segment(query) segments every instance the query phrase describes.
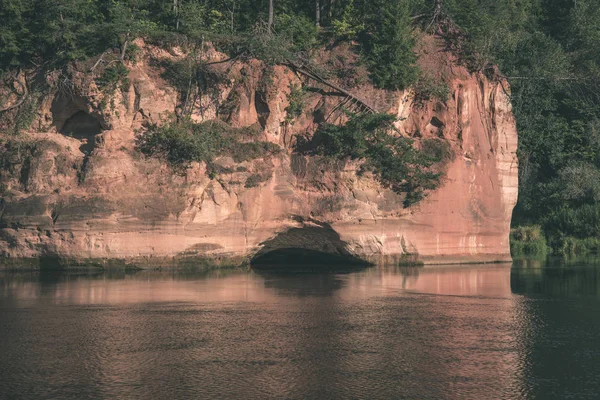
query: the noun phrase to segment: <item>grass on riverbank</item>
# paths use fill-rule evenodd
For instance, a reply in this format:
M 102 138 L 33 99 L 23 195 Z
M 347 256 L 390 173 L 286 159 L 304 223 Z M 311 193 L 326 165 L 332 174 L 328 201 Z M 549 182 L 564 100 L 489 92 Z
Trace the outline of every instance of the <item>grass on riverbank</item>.
M 570 236 L 562 236 L 555 238 L 551 241 L 552 245 L 553 253 L 565 257 L 586 256 L 592 254 L 599 254 L 600 250 L 600 239 L 596 237 L 578 238 Z
M 579 238 L 571 236 L 559 235 L 553 235 L 547 239 L 540 226 L 535 225 L 531 226 L 520 226 L 511 229 L 510 238 L 511 256 L 515 259 L 543 259 L 550 255 L 569 258 L 600 254 L 600 238 L 595 237 Z
M 546 258 L 547 255 L 551 250 L 547 244 L 546 239 L 542 231 L 540 226 L 534 225 L 536 226 L 521 226 L 511 229 L 510 238 L 510 246 L 513 259 L 532 258 L 539 259 Z

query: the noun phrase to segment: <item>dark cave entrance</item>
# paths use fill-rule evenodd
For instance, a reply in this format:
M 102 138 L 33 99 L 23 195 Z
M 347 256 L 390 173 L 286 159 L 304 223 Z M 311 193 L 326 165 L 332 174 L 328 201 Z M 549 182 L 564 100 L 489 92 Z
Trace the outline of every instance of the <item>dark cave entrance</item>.
M 60 132 L 65 135 L 75 138 L 83 142 L 79 149 L 85 154 L 88 155 L 94 150 L 96 142 L 96 136 L 102 132 L 102 127 L 99 121 L 85 111 L 78 111 L 66 120 Z
M 268 119 L 270 114 L 270 109 L 268 104 L 266 100 L 266 94 L 259 92 L 255 92 L 255 108 L 257 115 L 259 123 L 264 130 L 267 124 Z
M 370 264 L 352 254 L 347 249 L 347 245 L 333 229 L 327 224 L 312 221 L 302 227 L 290 229 L 263 243 L 263 247 L 254 257 L 251 261 L 251 265 L 254 269 L 285 271 L 315 271 L 349 269 L 364 267 Z

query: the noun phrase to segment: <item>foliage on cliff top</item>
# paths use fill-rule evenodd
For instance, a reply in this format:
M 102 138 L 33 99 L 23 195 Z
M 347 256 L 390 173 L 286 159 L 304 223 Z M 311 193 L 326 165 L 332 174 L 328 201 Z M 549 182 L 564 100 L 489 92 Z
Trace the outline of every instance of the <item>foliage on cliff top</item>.
M 256 135 L 251 128 L 235 129 L 218 120 L 212 120 L 197 124 L 187 119 L 179 120 L 174 119 L 162 125 L 154 124 L 147 125 L 145 131 L 140 133 L 136 139 L 136 148 L 148 157 L 157 157 L 165 161 L 177 170 L 184 170 L 189 167 L 192 162 L 205 162 L 209 173 L 213 173 L 212 162 L 218 156 L 231 156 L 235 162 L 242 162 L 275 154 L 281 150 L 278 145 L 269 142 L 259 141 L 243 142 Z
M 399 194 L 405 194 L 404 207 L 414 205 L 423 198 L 428 190 L 433 190 L 439 186 L 442 174 L 434 170 L 435 164 L 442 162 L 447 153 L 443 151 L 424 151 L 417 148 L 412 139 L 398 135 L 391 127 L 395 117 L 387 114 L 353 114 L 345 125 L 341 126 L 324 124 L 320 127 L 314 138 L 315 144 L 313 152 L 325 156 L 348 160 L 358 160 L 361 164 L 359 173 L 370 172 L 380 181 L 383 186 L 390 189 Z
M 417 58 L 414 51 L 415 41 L 410 21 L 410 3 L 406 1 L 380 1 L 381 5 L 377 14 L 372 16 L 372 20 L 366 25 L 371 29 L 361 33 L 362 51 L 365 62 L 369 69 L 373 83 L 379 87 L 392 90 L 404 89 L 416 81 L 418 74 L 416 64 Z
M 16 68 L 38 66 L 51 69 L 59 67 L 70 61 L 87 59 L 114 48 L 126 54 L 126 47 L 137 37 L 144 37 L 154 43 L 202 48 L 202 43 L 210 41 L 233 57 L 254 57 L 271 64 L 292 60 L 307 62 L 313 49 L 330 41 L 332 31 L 351 41 L 359 40 L 364 59 L 370 66 L 375 84 L 391 88 L 406 86 L 414 72 L 413 42 L 410 23 L 414 0 L 384 0 L 370 1 L 364 0 L 320 1 L 320 17 L 315 21 L 315 3 L 275 0 L 274 21 L 268 22 L 268 2 L 251 0 L 224 1 L 220 0 L 200 0 L 167 2 L 152 0 L 69 0 L 57 2 L 51 0 L 7 0 L 0 3 L 0 73 Z

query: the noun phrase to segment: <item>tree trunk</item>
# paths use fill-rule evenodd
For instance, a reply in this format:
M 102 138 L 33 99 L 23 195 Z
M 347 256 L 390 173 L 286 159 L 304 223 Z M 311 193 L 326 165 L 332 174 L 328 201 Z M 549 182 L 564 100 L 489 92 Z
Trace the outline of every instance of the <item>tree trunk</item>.
M 234 24 L 235 6 L 236 4 L 234 0 L 232 7 L 231 18 L 231 31 L 232 33 L 236 30 L 234 28 Z
M 268 28 L 268 32 L 271 33 L 273 28 L 274 11 L 273 4 L 273 0 L 269 0 L 269 11 Z
M 320 22 L 321 18 L 320 13 L 321 9 L 319 0 L 316 0 L 315 3 L 316 10 L 315 8 L 316 26 L 318 27 L 320 26 Z
M 434 31 L 436 28 L 438 23 L 439 23 L 442 16 L 443 10 L 443 0 L 436 0 L 436 3 L 431 21 L 425 30 L 426 31 L 428 31 L 430 27 L 434 26 Z
M 436 4 L 434 14 L 436 16 L 440 15 L 442 11 L 443 4 L 443 0 L 436 0 Z
M 124 43 L 123 44 L 121 53 L 120 57 L 120 61 L 123 62 L 124 62 L 125 57 L 128 44 L 130 35 L 129 36 L 129 32 L 128 32 L 125 37 Z
M 178 30 L 179 26 L 179 0 L 173 0 L 173 11 L 175 15 L 176 21 L 176 30 Z

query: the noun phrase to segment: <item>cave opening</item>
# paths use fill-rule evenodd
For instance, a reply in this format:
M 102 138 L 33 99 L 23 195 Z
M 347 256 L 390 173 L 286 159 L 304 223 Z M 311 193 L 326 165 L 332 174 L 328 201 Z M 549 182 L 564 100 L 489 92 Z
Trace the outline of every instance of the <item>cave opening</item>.
M 88 155 L 94 150 L 96 143 L 96 136 L 102 132 L 102 127 L 99 121 L 87 112 L 83 111 L 77 111 L 66 120 L 60 132 L 65 135 L 70 136 L 83 142 L 79 149 L 85 154 Z
M 255 92 L 255 107 L 258 118 L 258 121 L 262 128 L 265 129 L 267 124 L 268 119 L 270 115 L 270 109 L 268 104 L 266 100 L 266 95 L 261 92 Z
M 439 129 L 443 128 L 444 127 L 444 123 L 439 119 L 435 116 L 433 116 L 430 121 L 430 124 L 435 127 Z
M 254 257 L 250 263 L 254 269 L 277 270 L 282 272 L 291 270 L 298 271 L 333 270 L 360 268 L 370 265 L 350 252 L 347 245 L 333 229 L 328 224 L 309 222 L 298 228 L 292 228 L 263 243 L 262 248 Z

